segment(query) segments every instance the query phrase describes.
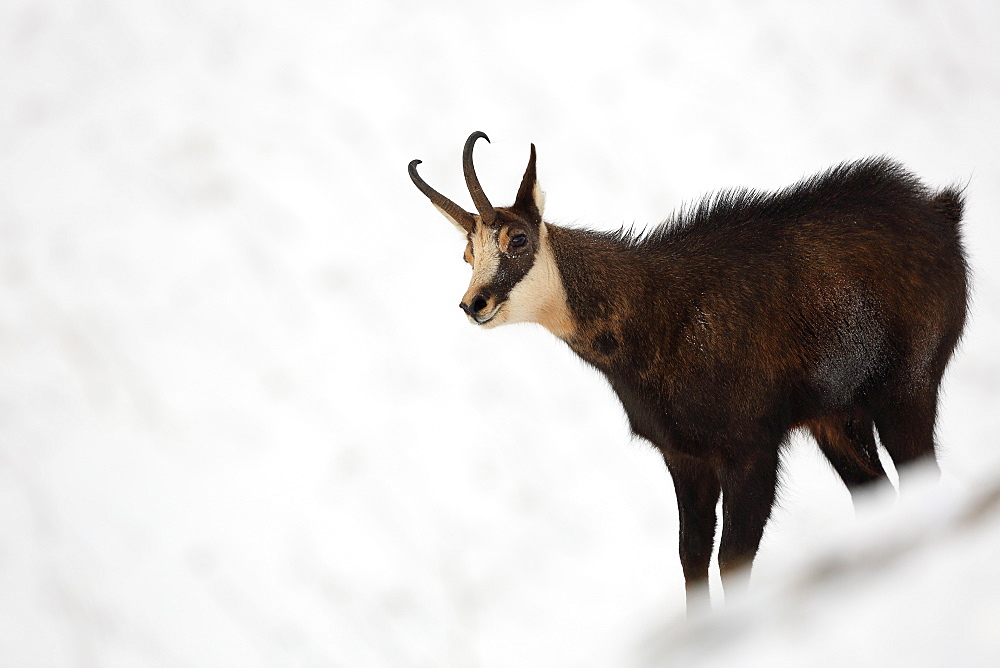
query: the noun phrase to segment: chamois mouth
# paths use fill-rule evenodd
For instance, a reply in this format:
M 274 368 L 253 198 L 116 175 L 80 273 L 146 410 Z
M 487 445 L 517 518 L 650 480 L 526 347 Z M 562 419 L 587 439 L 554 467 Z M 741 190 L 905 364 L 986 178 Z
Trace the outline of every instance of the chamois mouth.
M 484 316 L 476 316 L 472 317 L 476 324 L 482 326 L 487 324 L 494 319 L 499 312 L 503 308 L 504 304 L 500 304 L 495 308 L 488 314 Z

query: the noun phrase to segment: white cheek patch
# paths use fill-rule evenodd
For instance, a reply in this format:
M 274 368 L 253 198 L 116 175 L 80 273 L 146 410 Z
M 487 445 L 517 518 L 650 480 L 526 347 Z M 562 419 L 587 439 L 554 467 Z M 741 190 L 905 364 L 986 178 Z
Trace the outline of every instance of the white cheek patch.
M 543 325 L 558 336 L 565 337 L 569 335 L 573 327 L 566 300 L 566 294 L 556 262 L 547 238 L 547 230 L 543 222 L 540 228 L 539 246 L 533 264 L 528 272 L 512 289 L 504 309 L 506 313 L 504 323 L 533 322 Z

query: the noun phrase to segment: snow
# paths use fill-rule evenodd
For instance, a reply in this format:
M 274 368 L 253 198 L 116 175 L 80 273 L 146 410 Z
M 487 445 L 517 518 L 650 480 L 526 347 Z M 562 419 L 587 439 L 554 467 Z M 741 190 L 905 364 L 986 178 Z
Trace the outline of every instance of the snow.
M 811 541 L 806 550 L 791 542 L 771 560 L 780 562 L 783 571 L 755 581 L 754 589 L 744 599 L 729 603 L 723 611 L 693 619 L 689 624 L 663 624 L 650 635 L 639 653 L 636 665 L 688 665 L 725 666 L 763 663 L 770 666 L 836 665 L 991 665 L 1000 654 L 1000 611 L 997 607 L 1000 585 L 989 573 L 1000 548 L 1000 484 L 973 492 L 940 486 L 936 476 L 923 471 L 896 507 L 891 489 L 861 501 L 859 517 L 849 524 L 831 528 L 823 539 Z
M 162 2 L 10 0 L 0 7 L 0 506 L 0 657 L 11 666 L 353 666 L 802 665 L 841 665 L 856 656 L 878 663 L 987 665 L 1000 649 L 998 587 L 1000 451 L 996 446 L 1000 361 L 993 349 L 1000 326 L 999 192 L 1000 8 L 980 2 L 920 3 L 611 3 Z M 651 224 L 703 193 L 728 186 L 775 188 L 846 159 L 888 153 L 932 184 L 969 183 L 965 232 L 976 279 L 972 320 L 946 381 L 939 423 L 942 483 L 917 482 L 898 504 L 881 495 L 858 510 L 810 442 L 797 438 L 785 459 L 785 483 L 746 598 L 705 619 L 683 623 L 683 582 L 676 554 L 676 509 L 668 476 L 652 449 L 633 439 L 607 383 L 534 325 L 476 331 L 456 307 L 469 279 L 461 238 L 410 184 L 405 165 L 418 157 L 426 181 L 468 205 L 460 173 L 461 144 L 473 129 L 491 136 L 476 152 L 480 178 L 496 204 L 512 199 L 533 141 L 550 220 L 605 228 Z

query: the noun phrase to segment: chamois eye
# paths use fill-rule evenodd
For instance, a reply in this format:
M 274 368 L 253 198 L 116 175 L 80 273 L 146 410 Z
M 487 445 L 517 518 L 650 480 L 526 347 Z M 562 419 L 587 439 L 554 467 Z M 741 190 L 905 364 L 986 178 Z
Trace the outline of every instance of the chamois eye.
M 527 242 L 527 238 L 525 234 L 516 234 L 511 238 L 509 243 L 509 247 L 514 249 L 519 248 L 526 246 Z

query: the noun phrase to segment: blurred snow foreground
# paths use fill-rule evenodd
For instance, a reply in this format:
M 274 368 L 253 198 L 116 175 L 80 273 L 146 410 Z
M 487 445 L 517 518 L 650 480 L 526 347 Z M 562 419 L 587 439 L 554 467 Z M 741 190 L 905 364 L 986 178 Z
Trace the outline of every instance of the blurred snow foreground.
M 991 574 L 1000 553 L 1000 479 L 971 493 L 939 485 L 935 471 L 913 471 L 898 505 L 891 503 L 892 490 L 875 492 L 860 500 L 856 525 L 831 532 L 815 552 L 805 559 L 786 558 L 782 577 L 757 583 L 741 600 L 728 601 L 725 609 L 699 615 L 686 623 L 671 623 L 649 637 L 635 665 L 650 666 L 677 665 L 722 666 L 755 665 L 766 656 L 766 666 L 842 665 L 989 665 L 1000 653 L 1000 580 Z
M 996 3 L 806 3 L 518 2 L 171 2 L 9 0 L 0 4 L 0 635 L 0 666 L 508 666 L 990 664 L 1000 655 L 1000 518 L 997 514 L 1000 296 L 1000 152 L 1000 6 Z M 416 157 L 428 182 L 462 202 L 461 142 L 479 128 L 494 140 L 477 153 L 479 176 L 497 205 L 511 200 L 534 140 L 550 220 L 597 226 L 654 223 L 683 202 L 719 186 L 779 187 L 846 159 L 884 153 L 898 158 L 931 184 L 969 183 L 965 233 L 975 272 L 974 312 L 947 381 L 939 419 L 943 484 L 916 485 L 898 504 L 881 496 L 855 516 L 848 494 L 808 441 L 794 438 L 786 455 L 784 484 L 745 599 L 685 624 L 675 501 L 661 458 L 631 437 L 611 389 L 549 334 L 528 326 L 476 332 L 456 308 L 468 280 L 462 241 L 408 181 L 405 165 Z

